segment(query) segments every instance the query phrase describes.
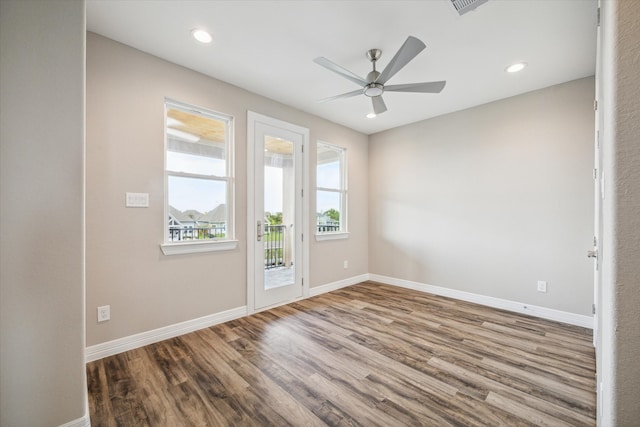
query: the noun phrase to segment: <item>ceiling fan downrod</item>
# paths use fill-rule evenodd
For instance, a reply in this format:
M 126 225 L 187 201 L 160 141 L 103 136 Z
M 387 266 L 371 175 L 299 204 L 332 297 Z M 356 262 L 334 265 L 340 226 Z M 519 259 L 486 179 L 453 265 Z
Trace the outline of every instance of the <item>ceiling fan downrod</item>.
M 376 69 L 376 61 L 380 58 L 382 51 L 379 49 L 371 49 L 366 52 L 367 58 L 372 62 L 373 69 L 367 76 L 367 80 L 369 83 L 363 88 L 363 92 L 366 96 L 371 97 L 380 96 L 384 91 L 384 86 L 375 82 L 380 74 Z

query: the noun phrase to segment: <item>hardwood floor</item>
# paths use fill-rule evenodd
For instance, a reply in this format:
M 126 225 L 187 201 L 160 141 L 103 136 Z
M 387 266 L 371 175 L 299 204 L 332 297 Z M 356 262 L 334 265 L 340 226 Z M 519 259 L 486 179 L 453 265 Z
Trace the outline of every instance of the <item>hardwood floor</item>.
M 595 363 L 590 330 L 400 288 L 367 282 L 89 363 L 87 367 L 91 426 L 396 426 L 415 425 L 438 426 L 595 426 Z

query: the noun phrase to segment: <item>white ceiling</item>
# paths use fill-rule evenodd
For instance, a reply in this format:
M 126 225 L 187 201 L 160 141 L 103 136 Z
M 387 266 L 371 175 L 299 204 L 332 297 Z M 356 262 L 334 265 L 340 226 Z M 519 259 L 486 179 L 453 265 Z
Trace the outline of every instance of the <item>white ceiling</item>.
M 369 134 L 556 84 L 592 75 L 595 71 L 596 21 L 597 0 L 490 0 L 472 12 L 459 16 L 449 0 L 393 1 L 253 1 L 87 0 L 87 29 L 154 55 L 299 109 Z M 311 62 L 318 56 L 323 56 L 363 77 L 372 69 L 365 55 L 367 49 L 378 48 L 383 52 L 377 67 L 381 71 L 409 35 L 420 38 L 428 47 L 390 80 L 389 84 L 447 80 L 447 86 L 440 94 L 384 93 L 388 111 L 373 119 L 364 118 L 372 109 L 370 99 L 363 95 L 325 103 L 316 100 L 357 89 L 357 85 Z M 193 28 L 205 28 L 213 34 L 214 42 L 206 46 L 195 42 L 190 33 Z M 515 61 L 527 61 L 528 67 L 520 73 L 508 74 L 503 70 Z

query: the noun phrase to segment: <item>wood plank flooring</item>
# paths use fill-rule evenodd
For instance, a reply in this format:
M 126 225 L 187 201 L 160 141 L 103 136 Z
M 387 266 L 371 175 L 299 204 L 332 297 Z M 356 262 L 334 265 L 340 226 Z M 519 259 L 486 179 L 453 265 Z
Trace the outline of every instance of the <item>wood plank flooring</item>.
M 590 330 L 400 288 L 366 282 L 110 357 L 87 364 L 91 426 L 501 426 L 595 426 L 595 363 Z

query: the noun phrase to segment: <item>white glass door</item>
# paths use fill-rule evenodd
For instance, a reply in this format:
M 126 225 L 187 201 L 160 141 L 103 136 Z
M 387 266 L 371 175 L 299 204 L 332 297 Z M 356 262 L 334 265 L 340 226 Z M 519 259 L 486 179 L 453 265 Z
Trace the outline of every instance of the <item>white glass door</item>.
M 250 135 L 252 147 L 251 162 L 249 166 L 253 172 L 253 184 L 250 193 L 249 208 L 252 213 L 249 228 L 249 250 L 253 253 L 252 268 L 248 274 L 252 289 L 249 295 L 253 294 L 253 308 L 257 310 L 291 301 L 303 295 L 303 244 L 302 203 L 303 171 L 302 156 L 305 134 L 298 127 L 261 116 L 250 114 Z

